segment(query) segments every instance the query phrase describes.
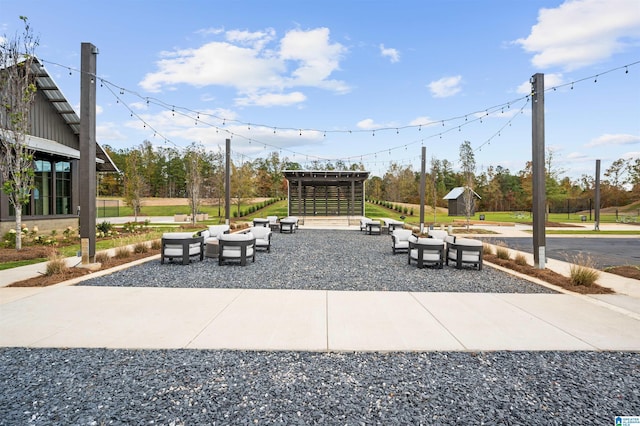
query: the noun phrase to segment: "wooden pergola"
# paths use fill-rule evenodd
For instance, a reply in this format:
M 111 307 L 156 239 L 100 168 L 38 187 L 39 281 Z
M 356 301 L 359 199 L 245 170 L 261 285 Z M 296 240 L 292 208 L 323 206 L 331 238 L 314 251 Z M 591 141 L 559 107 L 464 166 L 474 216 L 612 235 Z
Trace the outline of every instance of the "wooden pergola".
M 370 172 L 360 171 L 336 171 L 314 170 L 288 170 L 283 173 L 288 182 L 288 214 L 296 216 L 364 216 L 365 182 Z

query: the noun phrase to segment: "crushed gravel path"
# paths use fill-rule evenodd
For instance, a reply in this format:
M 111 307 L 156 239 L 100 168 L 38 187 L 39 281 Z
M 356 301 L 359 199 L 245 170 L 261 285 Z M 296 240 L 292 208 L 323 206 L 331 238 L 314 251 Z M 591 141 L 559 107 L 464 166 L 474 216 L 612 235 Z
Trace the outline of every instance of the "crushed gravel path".
M 358 291 L 472 292 L 491 293 L 553 293 L 552 290 L 486 266 L 482 271 L 470 268 L 457 269 L 447 265 L 443 269 L 431 268 L 417 269 L 414 262 L 408 266 L 406 253 L 392 254 L 390 235 L 366 235 L 357 231 L 325 230 L 299 230 L 293 234 L 273 233 L 271 253 L 257 252 L 255 263 L 249 263 L 246 267 L 230 264 L 219 266 L 216 259 L 205 258 L 204 262 L 195 261 L 188 265 L 182 265 L 178 260 L 162 265 L 156 260 L 106 276 L 84 281 L 79 285 L 108 286 L 210 288 L 339 290 Z

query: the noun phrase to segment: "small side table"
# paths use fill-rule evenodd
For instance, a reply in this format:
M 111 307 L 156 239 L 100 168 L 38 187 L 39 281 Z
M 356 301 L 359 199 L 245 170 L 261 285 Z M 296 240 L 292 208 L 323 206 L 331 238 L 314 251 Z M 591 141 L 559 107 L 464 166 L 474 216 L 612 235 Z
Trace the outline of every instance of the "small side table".
M 210 258 L 218 258 L 219 254 L 219 246 L 218 241 L 210 241 L 205 244 L 206 245 L 205 250 L 205 257 Z

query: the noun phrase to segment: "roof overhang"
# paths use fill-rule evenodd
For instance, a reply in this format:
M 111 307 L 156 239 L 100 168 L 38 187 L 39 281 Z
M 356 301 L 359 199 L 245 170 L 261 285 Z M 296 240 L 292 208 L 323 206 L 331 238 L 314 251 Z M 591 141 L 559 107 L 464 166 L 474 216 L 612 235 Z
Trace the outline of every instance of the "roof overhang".
M 288 181 L 294 181 L 312 185 L 322 185 L 365 181 L 369 176 L 370 172 L 366 171 L 346 171 L 324 170 L 286 170 L 282 172 Z
M 25 141 L 28 148 L 34 151 L 64 158 L 79 160 L 80 158 L 80 151 L 76 149 L 67 146 L 55 141 L 38 137 L 27 135 Z M 118 168 L 113 163 L 106 152 L 102 148 L 99 144 L 96 144 L 96 170 L 102 172 L 120 172 Z

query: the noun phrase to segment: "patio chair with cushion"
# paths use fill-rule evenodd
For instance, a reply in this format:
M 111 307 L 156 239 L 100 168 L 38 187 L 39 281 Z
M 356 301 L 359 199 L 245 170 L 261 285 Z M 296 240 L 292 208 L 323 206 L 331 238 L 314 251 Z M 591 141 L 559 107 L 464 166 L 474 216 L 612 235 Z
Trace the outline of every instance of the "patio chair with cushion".
M 286 233 L 284 232 L 294 233 L 298 227 L 298 218 L 294 216 L 287 216 L 289 217 L 282 218 L 280 221 L 280 233 Z
M 255 237 L 251 232 L 247 233 L 221 234 L 219 238 L 219 253 L 218 257 L 219 265 L 222 265 L 226 262 L 239 262 L 242 267 L 246 265 L 247 259 L 251 259 L 255 263 Z
M 175 258 L 179 258 L 182 259 L 182 264 L 185 265 L 190 263 L 190 258 L 194 256 L 199 256 L 201 262 L 203 260 L 204 252 L 203 247 L 204 241 L 204 237 L 195 235 L 190 232 L 170 232 L 168 233 L 164 233 L 161 240 L 161 264 L 164 264 L 165 259 L 171 260 Z
M 404 252 L 408 251 L 409 247 L 409 239 L 412 235 L 412 231 L 403 229 L 397 229 L 392 232 L 391 238 L 392 240 L 392 246 L 393 254 L 400 252 Z
M 464 265 L 478 266 L 478 270 L 482 270 L 483 254 L 483 246 L 482 241 L 464 238 L 456 238 L 453 243 L 447 243 L 446 254 L 446 264 L 448 265 L 450 261 L 455 262 L 455 267 L 459 269 Z
M 270 245 L 272 232 L 270 227 L 257 226 L 259 227 L 251 227 L 247 230 L 254 235 L 255 239 L 255 250 L 263 249 L 268 252 L 270 252 Z
M 431 238 L 419 238 L 412 235 L 409 239 L 408 264 L 410 265 L 412 260 L 416 261 L 418 269 L 430 264 L 440 269 L 443 268 L 445 254 L 444 243 L 442 240 Z
M 434 238 L 439 239 L 444 241 L 448 235 L 448 232 L 444 230 L 439 230 L 431 229 L 429 230 L 428 231 L 428 235 L 430 238 Z
M 267 216 L 267 218 L 269 226 L 273 232 L 274 231 L 277 230 L 279 226 L 277 222 L 278 222 L 278 216 L 272 215 L 274 216 Z

